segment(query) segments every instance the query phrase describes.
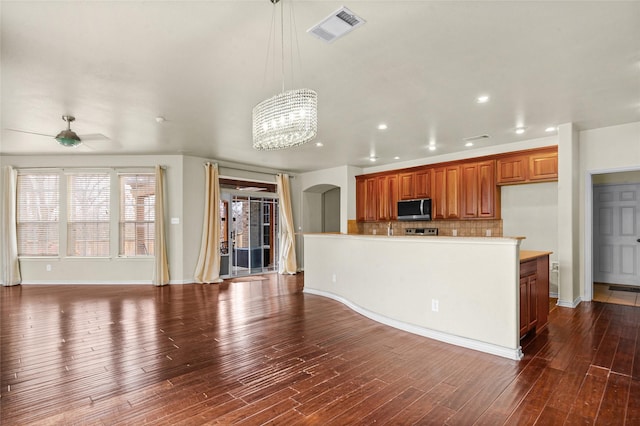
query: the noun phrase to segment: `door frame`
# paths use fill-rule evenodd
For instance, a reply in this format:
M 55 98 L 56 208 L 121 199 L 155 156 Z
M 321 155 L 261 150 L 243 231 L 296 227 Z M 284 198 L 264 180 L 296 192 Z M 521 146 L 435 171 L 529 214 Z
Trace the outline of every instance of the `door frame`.
M 254 198 L 272 199 L 277 201 L 279 206 L 280 199 L 277 193 L 254 191 L 243 191 L 227 188 L 221 188 L 221 200 L 228 201 L 227 219 L 231 222 L 233 216 L 232 209 L 233 200 L 235 196 Z M 229 242 L 228 261 L 228 266 L 227 275 L 220 275 L 225 278 L 236 278 L 242 276 L 249 276 L 267 272 L 263 271 L 259 273 L 250 273 L 246 275 L 234 275 L 232 270 L 233 266 L 233 244 L 232 233 L 234 229 L 234 225 L 230 222 L 227 229 L 228 232 L 227 237 Z M 281 227 L 278 223 L 277 230 L 276 239 L 280 240 Z M 278 252 L 275 256 L 279 256 Z
M 589 170 L 585 172 L 584 183 L 584 231 L 585 239 L 583 248 L 584 250 L 584 263 L 583 267 L 584 275 L 584 292 L 583 301 L 592 301 L 593 297 L 593 260 L 594 256 L 593 237 L 593 175 L 623 172 L 627 172 L 640 171 L 640 167 L 626 167 L 609 169 Z

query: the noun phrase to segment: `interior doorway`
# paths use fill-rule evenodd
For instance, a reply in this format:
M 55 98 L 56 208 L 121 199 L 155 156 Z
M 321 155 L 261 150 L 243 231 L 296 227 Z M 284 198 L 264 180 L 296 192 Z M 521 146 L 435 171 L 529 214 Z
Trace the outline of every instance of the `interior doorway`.
M 279 200 L 275 191 L 275 184 L 224 179 L 220 179 L 221 193 L 220 213 L 221 221 L 221 276 L 228 278 L 239 277 L 277 271 L 279 255 Z
M 340 232 L 341 192 L 341 188 L 337 186 L 326 184 L 321 184 L 305 189 L 303 193 L 303 232 L 308 233 L 317 233 Z
M 586 295 L 588 300 L 593 300 L 619 304 L 638 305 L 637 295 L 640 290 L 640 170 L 597 174 L 591 175 L 591 231 L 592 241 L 590 254 L 592 262 L 585 258 L 587 265 L 592 265 L 590 271 L 591 281 L 590 294 Z
M 230 203 L 231 213 L 231 224 L 230 231 L 231 251 L 230 276 L 234 277 L 273 271 L 277 271 L 278 233 L 278 199 L 261 197 L 233 195 Z

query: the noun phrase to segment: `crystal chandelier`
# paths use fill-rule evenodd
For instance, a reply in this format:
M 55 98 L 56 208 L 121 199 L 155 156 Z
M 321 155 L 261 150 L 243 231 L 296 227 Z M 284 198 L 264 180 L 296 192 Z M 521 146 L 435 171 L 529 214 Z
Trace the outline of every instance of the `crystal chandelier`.
M 253 110 L 253 148 L 260 150 L 273 150 L 293 147 L 301 145 L 314 139 L 317 134 L 317 93 L 310 89 L 297 89 L 284 91 L 284 37 L 282 3 L 281 5 L 282 81 L 282 92 L 256 105 Z M 270 0 L 274 5 L 281 0 Z

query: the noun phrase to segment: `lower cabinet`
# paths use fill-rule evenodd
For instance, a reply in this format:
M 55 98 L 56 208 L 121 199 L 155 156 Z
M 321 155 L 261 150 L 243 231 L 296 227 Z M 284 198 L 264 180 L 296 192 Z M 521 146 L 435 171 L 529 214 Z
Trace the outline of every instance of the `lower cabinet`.
M 549 258 L 547 254 L 533 259 L 529 259 L 520 263 L 520 279 L 519 283 L 520 303 L 520 336 L 521 338 L 530 332 L 537 332 L 546 326 L 548 320 L 549 304 Z

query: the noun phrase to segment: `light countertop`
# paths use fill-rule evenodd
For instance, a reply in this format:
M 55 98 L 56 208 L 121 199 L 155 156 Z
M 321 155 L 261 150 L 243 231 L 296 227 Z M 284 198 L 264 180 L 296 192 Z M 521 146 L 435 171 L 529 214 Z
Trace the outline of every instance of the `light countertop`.
M 549 255 L 554 252 L 548 251 L 539 251 L 525 250 L 521 250 L 520 253 L 520 262 L 526 261 Z

